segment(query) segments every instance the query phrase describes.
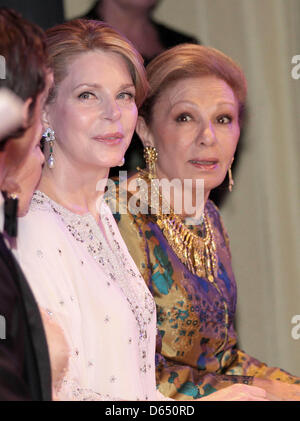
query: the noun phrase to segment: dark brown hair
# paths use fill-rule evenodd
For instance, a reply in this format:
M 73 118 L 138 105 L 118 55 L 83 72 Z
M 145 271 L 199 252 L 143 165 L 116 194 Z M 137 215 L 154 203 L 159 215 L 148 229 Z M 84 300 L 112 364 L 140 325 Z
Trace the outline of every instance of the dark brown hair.
M 13 10 L 5 8 L 0 8 L 0 54 L 5 58 L 5 79 L 0 79 L 0 87 L 5 87 L 11 90 L 23 100 L 32 99 L 29 110 L 29 118 L 32 117 L 36 99 L 39 94 L 45 89 L 46 70 L 46 63 L 47 57 L 45 35 L 42 29 L 36 25 L 26 20 Z M 23 128 L 9 137 L 16 137 L 21 136 L 26 128 Z

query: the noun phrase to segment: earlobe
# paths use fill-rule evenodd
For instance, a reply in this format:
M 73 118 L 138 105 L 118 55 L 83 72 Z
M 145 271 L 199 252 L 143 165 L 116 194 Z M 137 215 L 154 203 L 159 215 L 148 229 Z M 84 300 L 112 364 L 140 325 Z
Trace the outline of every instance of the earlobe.
M 136 131 L 142 142 L 144 146 L 144 147 L 149 146 L 154 146 L 153 137 L 152 133 L 150 129 L 142 116 L 139 116 L 137 122 Z
M 30 106 L 32 103 L 32 98 L 28 98 L 24 103 L 22 107 L 22 127 L 26 129 L 29 126 L 30 122 Z
M 52 126 L 50 124 L 49 121 L 49 116 L 47 108 L 47 106 L 45 106 L 42 112 L 42 123 L 44 131 L 48 128 Z

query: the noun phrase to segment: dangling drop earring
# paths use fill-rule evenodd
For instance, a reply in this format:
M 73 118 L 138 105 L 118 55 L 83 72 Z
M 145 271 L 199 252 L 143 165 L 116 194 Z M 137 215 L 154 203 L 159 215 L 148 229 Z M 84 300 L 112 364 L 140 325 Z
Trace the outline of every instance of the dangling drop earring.
M 229 184 L 228 186 L 229 192 L 233 192 L 232 191 L 234 185 L 234 182 L 232 174 L 231 166 L 233 162 L 234 158 L 232 158 L 232 161 L 228 169 Z
M 125 163 L 125 158 L 123 157 L 121 161 L 118 165 L 120 167 L 122 167 Z
M 55 139 L 55 132 L 51 128 L 47 128 L 43 134 L 44 139 L 45 137 L 45 142 L 48 143 L 49 143 L 49 157 L 47 161 L 48 167 L 48 168 L 52 169 L 54 166 L 53 146 Z
M 143 155 L 146 163 L 150 178 L 155 178 L 156 174 L 156 168 L 155 164 L 157 160 L 158 154 L 157 150 L 155 147 L 151 146 L 145 146 L 143 151 Z

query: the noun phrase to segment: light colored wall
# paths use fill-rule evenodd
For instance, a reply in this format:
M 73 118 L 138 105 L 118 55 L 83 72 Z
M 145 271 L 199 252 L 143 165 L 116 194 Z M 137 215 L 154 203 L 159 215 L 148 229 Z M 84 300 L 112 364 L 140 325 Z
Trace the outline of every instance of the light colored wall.
M 94 0 L 64 0 L 64 5 L 65 17 L 67 20 L 70 19 L 83 15 L 89 10 L 94 2 L 92 1 Z

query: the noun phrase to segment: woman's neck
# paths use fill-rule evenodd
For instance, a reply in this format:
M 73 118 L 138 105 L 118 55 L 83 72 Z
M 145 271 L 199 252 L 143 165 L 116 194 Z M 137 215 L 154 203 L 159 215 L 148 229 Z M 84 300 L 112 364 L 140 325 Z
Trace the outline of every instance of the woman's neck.
M 157 185 L 155 180 L 153 186 L 151 183 L 151 190 L 149 190 L 150 185 L 148 180 L 148 189 L 145 197 L 143 193 L 143 187 L 136 181 L 142 175 L 138 172 L 131 177 L 127 183 L 127 190 L 133 195 L 137 194 L 137 198 L 140 198 L 141 191 L 143 198 L 147 197 L 148 205 L 158 211 L 157 205 L 162 206 L 161 210 L 167 214 L 171 211 L 173 211 L 190 225 L 194 224 L 198 221 L 202 221 L 204 209 L 209 193 L 204 192 L 204 196 L 201 188 L 197 193 L 189 188 L 189 191 L 185 191 L 182 187 L 170 184 L 164 182 Z M 162 195 L 163 203 L 158 202 L 158 195 Z M 166 180 L 166 177 L 158 177 L 156 179 L 159 183 L 162 179 Z M 174 188 L 175 187 L 176 192 L 174 195 Z
M 84 166 L 81 167 L 65 161 L 64 166 L 57 156 L 54 168 L 50 169 L 45 165 L 40 183 L 38 189 L 43 192 L 52 199 L 64 207 L 77 214 L 82 214 L 91 213 L 97 221 L 99 218 L 99 200 L 103 195 L 107 180 L 109 169 L 105 168 L 92 168 Z
M 175 211 L 176 214 L 181 216 L 184 219 L 191 219 L 200 220 L 203 214 L 204 209 L 210 193 L 210 190 L 208 191 L 204 189 L 202 184 L 198 185 L 193 180 L 190 184 L 187 179 L 185 184 L 183 180 L 180 179 L 180 184 L 174 184 L 175 188 L 171 187 L 170 186 L 171 194 L 167 200 L 170 204 L 171 208 Z M 156 176 L 159 181 L 164 180 L 168 180 L 168 177 L 158 170 Z M 166 198 L 162 190 L 161 190 L 163 198 L 166 200 Z M 169 185 L 172 186 L 172 183 L 169 179 Z M 177 178 L 176 181 L 179 181 Z M 168 186 L 168 183 L 165 184 Z

